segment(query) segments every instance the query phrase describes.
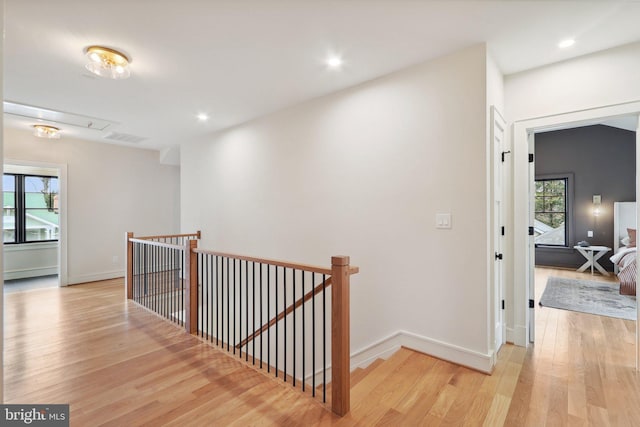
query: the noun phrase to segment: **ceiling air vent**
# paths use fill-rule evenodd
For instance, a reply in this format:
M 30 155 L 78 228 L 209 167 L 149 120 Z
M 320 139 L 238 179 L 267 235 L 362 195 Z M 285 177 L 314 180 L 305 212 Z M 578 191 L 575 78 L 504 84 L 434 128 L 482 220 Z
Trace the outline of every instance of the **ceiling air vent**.
M 142 137 L 123 133 L 114 132 L 110 132 L 104 136 L 104 140 L 105 139 L 121 142 L 132 143 L 139 143 L 147 139 L 146 137 Z

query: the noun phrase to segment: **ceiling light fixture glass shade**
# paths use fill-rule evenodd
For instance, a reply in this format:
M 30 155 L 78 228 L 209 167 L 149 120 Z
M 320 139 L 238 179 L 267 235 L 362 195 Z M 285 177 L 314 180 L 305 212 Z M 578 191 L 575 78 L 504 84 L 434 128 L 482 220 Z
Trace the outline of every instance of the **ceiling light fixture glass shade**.
M 41 138 L 56 139 L 60 139 L 60 130 L 59 128 L 47 125 L 33 125 L 34 131 L 34 135 Z
M 86 69 L 95 74 L 102 77 L 114 79 L 124 79 L 130 76 L 129 66 L 130 60 L 126 55 L 116 50 L 100 46 L 90 46 L 86 48 L 85 53 L 89 61 L 86 65 Z

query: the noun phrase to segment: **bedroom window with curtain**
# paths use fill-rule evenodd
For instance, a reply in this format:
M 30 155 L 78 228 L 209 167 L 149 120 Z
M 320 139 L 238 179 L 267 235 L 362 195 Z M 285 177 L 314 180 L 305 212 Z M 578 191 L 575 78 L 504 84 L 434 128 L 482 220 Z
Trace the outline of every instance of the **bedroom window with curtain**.
M 536 245 L 556 247 L 568 247 L 568 218 L 569 220 L 568 209 L 569 177 L 559 177 L 555 178 L 535 179 L 535 201 L 534 240 Z

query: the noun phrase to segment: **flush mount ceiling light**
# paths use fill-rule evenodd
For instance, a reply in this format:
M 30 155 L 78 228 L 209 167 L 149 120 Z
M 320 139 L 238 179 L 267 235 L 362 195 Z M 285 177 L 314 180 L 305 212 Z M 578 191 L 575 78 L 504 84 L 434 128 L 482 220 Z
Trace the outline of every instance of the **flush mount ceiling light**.
M 327 66 L 331 69 L 339 69 L 343 65 L 343 61 L 340 57 L 336 56 L 330 56 L 326 61 Z
M 34 135 L 41 138 L 56 139 L 60 139 L 60 130 L 59 128 L 47 125 L 43 125 L 37 124 L 39 125 L 33 125 L 34 131 Z
M 86 65 L 86 69 L 95 74 L 102 77 L 114 79 L 124 79 L 130 76 L 129 65 L 130 59 L 124 54 L 116 50 L 101 46 L 90 46 L 85 49 L 85 53 L 89 61 Z
M 562 40 L 558 45 L 559 48 L 567 48 L 572 46 L 575 44 L 575 40 L 573 39 L 564 39 L 566 40 Z
M 202 122 L 206 121 L 210 118 L 209 117 L 206 113 L 200 113 L 197 115 L 197 119 Z

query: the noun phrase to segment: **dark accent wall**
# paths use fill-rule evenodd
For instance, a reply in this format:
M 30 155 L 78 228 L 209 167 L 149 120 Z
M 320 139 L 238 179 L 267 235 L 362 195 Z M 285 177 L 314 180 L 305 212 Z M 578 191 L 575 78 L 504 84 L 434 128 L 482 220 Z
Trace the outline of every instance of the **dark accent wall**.
M 573 247 L 578 241 L 585 240 L 594 245 L 603 245 L 613 248 L 613 203 L 619 201 L 635 201 L 635 132 L 620 129 L 603 125 L 596 125 L 571 129 L 535 134 L 535 176 L 570 173 L 574 175 L 573 204 L 573 241 L 569 241 L 568 248 L 536 248 L 536 265 L 577 268 L 586 261 Z M 596 218 L 593 214 L 592 195 L 602 195 L 602 213 Z M 609 252 L 598 261 L 606 270 L 613 271 L 613 266 L 609 259 L 613 252 Z M 592 238 L 587 237 L 587 230 L 593 230 L 594 234 Z

